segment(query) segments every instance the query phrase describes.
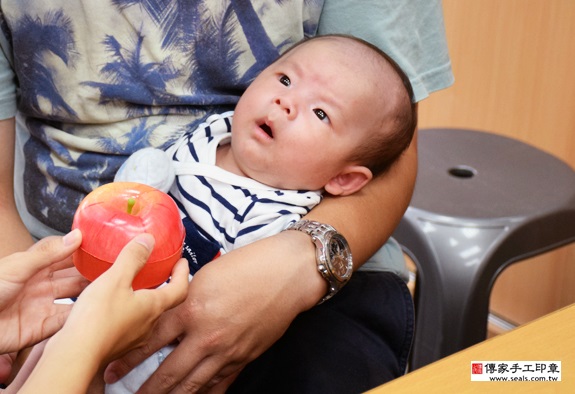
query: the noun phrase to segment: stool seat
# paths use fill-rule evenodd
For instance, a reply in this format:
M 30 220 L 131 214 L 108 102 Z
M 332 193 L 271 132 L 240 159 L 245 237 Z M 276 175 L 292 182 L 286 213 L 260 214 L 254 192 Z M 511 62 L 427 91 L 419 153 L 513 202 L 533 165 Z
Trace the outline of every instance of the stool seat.
M 412 201 L 394 235 L 405 251 L 414 261 L 418 269 L 415 294 L 416 310 L 416 330 L 410 368 L 415 369 L 486 339 L 489 299 L 492 286 L 498 274 L 510 264 L 575 241 L 575 172 L 565 163 L 551 155 L 517 140 L 481 131 L 461 129 L 425 129 L 419 131 L 418 142 L 419 165 L 418 176 Z

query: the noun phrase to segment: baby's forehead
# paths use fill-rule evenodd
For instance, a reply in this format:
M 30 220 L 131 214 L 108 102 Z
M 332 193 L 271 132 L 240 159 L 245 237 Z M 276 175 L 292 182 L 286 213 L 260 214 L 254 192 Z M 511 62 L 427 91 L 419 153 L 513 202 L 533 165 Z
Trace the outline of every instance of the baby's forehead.
M 402 80 L 402 76 L 396 68 L 389 57 L 379 49 L 362 40 L 351 37 L 343 36 L 319 36 L 305 43 L 313 49 L 313 45 L 321 45 L 332 49 L 333 55 L 325 60 L 328 62 L 343 63 L 348 65 L 353 78 L 362 80 L 367 83 L 368 87 L 365 91 L 366 96 L 383 97 L 385 102 L 393 101 L 392 97 L 396 99 L 404 96 L 409 100 L 409 94 Z M 372 101 L 373 97 L 367 98 Z
M 330 36 L 318 36 L 298 44 L 286 53 L 286 57 L 297 55 L 301 55 L 302 52 L 313 55 L 324 56 L 326 61 L 332 61 L 332 62 L 338 58 L 348 58 L 357 52 L 369 51 L 369 48 L 364 45 L 360 42 L 354 39 L 346 37 Z M 330 53 L 330 57 L 326 57 L 326 53 Z
M 396 73 L 389 61 L 376 49 L 372 48 L 361 41 L 348 37 L 329 36 L 325 37 L 316 37 L 297 46 L 291 51 L 287 53 L 286 60 L 293 60 L 307 63 L 318 68 L 341 65 L 340 71 L 345 70 L 350 73 L 356 78 L 360 78 L 368 80 L 376 84 L 383 80 L 389 83 L 396 83 L 401 84 L 400 78 Z
M 278 59 L 277 64 L 294 63 L 298 63 L 312 69 L 317 69 L 327 71 L 331 68 L 337 67 L 339 72 L 348 72 L 365 79 L 373 78 L 377 78 L 377 74 L 383 69 L 373 66 L 379 62 L 380 64 L 386 60 L 382 59 L 377 59 L 378 54 L 370 53 L 371 49 L 354 40 L 338 37 L 318 37 L 302 43 L 295 47 Z

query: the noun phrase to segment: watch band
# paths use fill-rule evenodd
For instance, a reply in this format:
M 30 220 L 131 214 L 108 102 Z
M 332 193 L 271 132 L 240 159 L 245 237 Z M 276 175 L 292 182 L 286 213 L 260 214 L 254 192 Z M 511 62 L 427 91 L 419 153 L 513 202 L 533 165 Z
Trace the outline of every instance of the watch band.
M 294 230 L 301 231 L 309 235 L 316 248 L 316 258 L 317 268 L 324 279 L 328 282 L 329 288 L 325 296 L 320 300 L 319 305 L 334 296 L 349 280 L 353 271 L 353 265 L 351 253 L 346 240 L 335 228 L 329 225 L 314 221 L 304 220 L 300 220 L 290 224 L 285 230 Z

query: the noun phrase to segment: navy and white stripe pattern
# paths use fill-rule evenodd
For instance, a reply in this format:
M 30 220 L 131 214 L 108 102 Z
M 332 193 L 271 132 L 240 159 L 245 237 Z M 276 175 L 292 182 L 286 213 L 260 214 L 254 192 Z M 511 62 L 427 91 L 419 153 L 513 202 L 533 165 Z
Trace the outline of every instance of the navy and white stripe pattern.
M 229 143 L 231 136 L 231 124 L 233 112 L 227 112 L 221 115 L 213 115 L 195 131 L 185 135 L 166 152 L 173 158 L 176 175 L 176 180 L 170 191 L 180 208 L 183 218 L 190 218 L 204 242 L 219 244 L 223 253 L 277 233 L 284 229 L 290 222 L 298 220 L 322 200 L 320 191 L 281 190 L 265 185 L 254 180 L 231 173 L 215 166 L 217 145 Z M 194 249 L 200 246 L 186 245 Z M 197 262 L 201 266 L 206 262 Z

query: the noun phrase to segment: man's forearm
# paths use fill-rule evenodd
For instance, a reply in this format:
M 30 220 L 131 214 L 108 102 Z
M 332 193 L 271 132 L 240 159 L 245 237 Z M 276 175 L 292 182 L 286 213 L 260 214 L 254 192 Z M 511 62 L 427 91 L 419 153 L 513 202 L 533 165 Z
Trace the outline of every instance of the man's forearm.
M 0 238 L 0 258 L 1 258 L 16 252 L 26 250 L 34 243 L 33 239 L 29 233 L 15 210 L 5 209 L 3 206 L 0 210 L 0 228 L 4 229 Z
M 13 118 L 4 120 L 0 120 L 0 228 L 3 229 L 0 239 L 0 258 L 17 251 L 21 251 L 26 249 L 33 244 L 33 240 L 23 223 L 17 211 L 14 199 L 14 189 L 13 185 L 14 177 L 15 122 Z

